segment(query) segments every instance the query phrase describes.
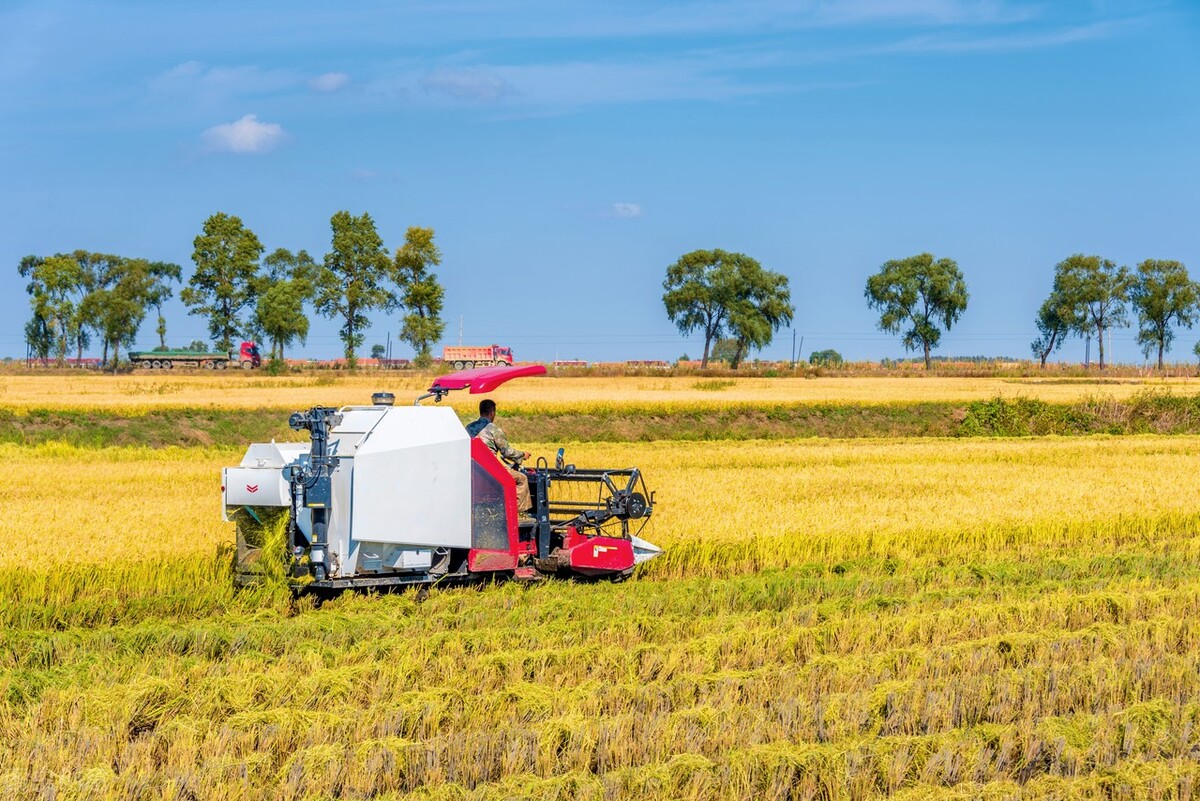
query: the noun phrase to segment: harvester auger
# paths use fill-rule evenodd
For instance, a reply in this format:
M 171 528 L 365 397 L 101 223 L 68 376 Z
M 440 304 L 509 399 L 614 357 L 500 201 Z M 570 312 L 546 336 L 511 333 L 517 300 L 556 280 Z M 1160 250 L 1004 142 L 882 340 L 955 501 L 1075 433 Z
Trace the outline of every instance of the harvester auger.
M 309 442 L 252 444 L 238 467 L 223 469 L 224 518 L 237 526 L 237 583 L 256 584 L 271 575 L 284 575 L 296 591 L 458 583 L 500 577 L 534 580 L 547 576 L 621 579 L 662 551 L 638 536 L 652 515 L 654 499 L 638 469 L 579 469 L 565 462 L 561 448 L 552 467 L 545 459 L 526 469 L 533 506 L 532 519 L 518 518 L 515 480 L 481 440 L 470 438 L 452 408 L 436 405 L 453 390 L 485 393 L 516 377 L 545 374 L 545 366 L 473 368 L 441 377 L 411 406 L 394 406 L 391 393 L 375 393 L 370 406 L 317 407 L 290 415 L 289 427 L 309 433 Z M 435 405 L 420 405 L 431 397 Z

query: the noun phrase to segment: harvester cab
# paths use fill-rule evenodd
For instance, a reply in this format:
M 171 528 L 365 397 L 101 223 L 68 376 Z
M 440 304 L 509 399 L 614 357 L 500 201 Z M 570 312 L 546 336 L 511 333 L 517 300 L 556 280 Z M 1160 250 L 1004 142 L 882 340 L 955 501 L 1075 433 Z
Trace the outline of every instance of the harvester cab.
M 638 469 L 582 469 L 567 463 L 561 448 L 552 467 L 541 457 L 535 466 L 522 468 L 528 478 L 533 505 L 532 522 L 518 520 L 515 480 L 482 441 L 469 437 L 453 408 L 438 405 L 451 392 L 487 393 L 513 378 L 545 374 L 545 366 L 474 368 L 437 378 L 413 406 L 395 406 L 392 393 L 375 393 L 370 406 L 317 407 L 290 415 L 290 428 L 308 433 L 308 442 L 251 444 L 239 466 L 223 469 L 224 518 L 237 524 L 237 582 L 257 583 L 273 575 L 285 576 L 295 589 L 338 589 L 473 581 L 495 576 L 532 580 L 548 576 L 622 579 L 662 551 L 639 536 L 652 514 L 655 500 Z

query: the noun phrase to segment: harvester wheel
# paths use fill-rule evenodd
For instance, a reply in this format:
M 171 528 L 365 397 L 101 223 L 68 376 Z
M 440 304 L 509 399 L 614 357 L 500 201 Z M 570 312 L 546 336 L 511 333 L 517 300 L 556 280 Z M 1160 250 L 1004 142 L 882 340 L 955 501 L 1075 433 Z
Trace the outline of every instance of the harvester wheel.
M 465 364 L 460 360 L 456 360 L 454 363 L 454 368 L 457 370 L 462 370 Z

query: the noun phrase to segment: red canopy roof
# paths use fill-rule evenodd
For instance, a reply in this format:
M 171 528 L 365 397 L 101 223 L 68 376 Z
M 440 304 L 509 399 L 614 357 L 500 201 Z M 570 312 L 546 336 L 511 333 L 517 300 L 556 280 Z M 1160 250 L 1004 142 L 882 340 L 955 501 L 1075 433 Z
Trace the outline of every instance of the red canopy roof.
M 459 371 L 437 378 L 430 387 L 430 392 L 467 389 L 472 394 L 490 392 L 507 381 L 520 377 L 546 374 L 547 370 L 544 365 L 537 364 L 517 367 L 494 366 L 482 367 Z

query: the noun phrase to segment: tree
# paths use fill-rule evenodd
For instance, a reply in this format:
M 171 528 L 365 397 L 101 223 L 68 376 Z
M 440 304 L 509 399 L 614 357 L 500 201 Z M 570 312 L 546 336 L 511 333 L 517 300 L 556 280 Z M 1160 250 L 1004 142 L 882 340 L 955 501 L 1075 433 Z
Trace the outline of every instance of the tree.
M 378 343 L 371 346 L 371 358 L 378 360 L 383 359 L 386 353 L 386 349 L 384 345 Z
M 259 259 L 264 249 L 255 234 L 244 226 L 240 218 L 219 212 L 205 220 L 201 234 L 194 239 L 193 259 L 197 269 L 179 296 L 189 308 L 189 314 L 208 317 L 209 333 L 219 351 L 229 351 L 245 327 L 241 315 L 244 310 L 253 306 L 258 288 Z
M 869 278 L 864 293 L 870 307 L 881 312 L 878 328 L 889 333 L 902 333 L 902 344 L 906 350 L 923 349 L 926 370 L 931 368 L 931 350 L 939 345 L 943 329 L 948 331 L 966 309 L 969 297 L 965 280 L 956 263 L 948 258 L 936 259 L 927 252 L 909 258 L 887 261 L 878 273 Z
M 698 330 L 703 333 L 705 340 L 700 369 L 707 368 L 712 344 L 725 333 L 729 323 L 731 307 L 739 298 L 738 274 L 741 266 L 748 262 L 758 263 L 743 254 L 714 249 L 691 251 L 669 266 L 663 285 L 664 290 L 663 301 L 669 318 L 684 336 Z
M 1055 285 L 1062 296 L 1066 316 L 1072 329 L 1081 335 L 1087 335 L 1094 331 L 1098 338 L 1099 368 L 1105 368 L 1104 334 L 1107 329 L 1128 325 L 1126 302 L 1134 280 L 1127 267 L 1119 267 L 1112 261 L 1093 255 L 1074 254 L 1056 265 Z
M 829 367 L 833 368 L 840 367 L 844 362 L 842 355 L 837 351 L 833 349 L 826 349 L 812 352 L 809 359 L 809 363 L 815 367 Z
M 399 338 L 411 344 L 416 353 L 415 366 L 426 367 L 432 362 L 430 349 L 444 334 L 445 324 L 440 316 L 443 306 L 444 290 L 430 268 L 441 264 L 441 253 L 434 243 L 434 229 L 415 227 L 407 228 L 404 245 L 396 251 L 393 267 L 393 279 L 401 291 L 400 305 L 406 310 Z
M 177 264 L 165 262 L 149 262 L 149 271 L 152 281 L 147 299 L 147 303 L 155 308 L 157 316 L 156 332 L 160 341 L 159 347 L 166 349 L 166 320 L 162 312 L 162 305 L 172 297 L 174 291 L 167 282 L 172 281 L 177 282 L 181 281 L 181 267 Z
M 35 318 L 42 320 L 47 326 L 57 359 L 60 364 L 65 362 L 68 347 L 73 344 L 82 347 L 84 342 L 81 332 L 83 324 L 82 302 L 88 291 L 88 276 L 76 258 L 62 254 L 44 258 L 31 256 L 24 258 L 19 267 L 20 274 L 30 280 L 27 286 Z
M 26 343 L 29 349 L 29 356 L 43 362 L 48 358 L 53 346 L 53 333 L 49 321 L 36 310 L 31 319 L 27 322 L 24 330 Z
M 1044 369 L 1049 355 L 1060 348 L 1072 327 L 1071 310 L 1063 297 L 1057 281 L 1050 295 L 1040 308 L 1035 322 L 1040 336 L 1030 344 L 1032 355 L 1040 360 L 1040 368 Z
M 256 328 L 261 331 L 270 343 L 270 358 L 284 359 L 284 349 L 298 340 L 305 344 L 309 328 L 309 321 L 304 311 L 304 304 L 312 300 L 315 289 L 314 283 L 319 269 L 307 252 L 301 249 L 296 255 L 281 247 L 264 259 L 265 272 L 259 279 L 258 299 L 254 319 Z
M 776 331 L 793 320 L 794 308 L 791 303 L 787 276 L 764 270 L 757 261 L 747 258 L 738 263 L 736 275 L 736 297 L 730 306 L 728 327 L 737 344 L 730 365 L 735 370 L 752 348 L 761 349 L 770 344 Z
M 193 340 L 187 347 L 188 350 L 200 353 L 204 353 L 208 352 L 208 343 L 202 340 Z
M 357 364 L 354 351 L 364 340 L 363 330 L 371 324 L 366 313 L 376 309 L 392 310 L 397 305 L 396 297 L 386 284 L 391 268 L 391 262 L 369 214 L 354 217 L 348 211 L 339 211 L 331 217 L 332 249 L 326 256 L 317 281 L 315 305 L 318 312 L 328 318 L 342 318 L 340 333 L 348 365 L 351 369 Z
M 151 263 L 144 259 L 126 259 L 115 265 L 105 288 L 92 291 L 84 301 L 88 319 L 93 321 L 101 335 L 107 352 L 112 347 L 112 363 L 114 373 L 119 362 L 120 346 L 132 347 L 141 324 L 145 318 L 147 307 L 160 298 L 164 288 L 162 263 Z
M 736 339 L 732 337 L 722 337 L 714 342 L 709 356 L 711 361 L 716 362 L 722 362 L 729 365 L 733 364 L 736 357 L 738 347 L 738 343 Z
M 1160 371 L 1164 366 L 1164 353 L 1169 350 L 1174 337 L 1173 325 L 1190 327 L 1195 323 L 1200 302 L 1200 288 L 1190 278 L 1184 265 L 1179 262 L 1148 259 L 1138 265 L 1136 277 L 1130 288 L 1130 301 L 1137 311 L 1140 325 L 1137 340 L 1147 358 L 1157 349 L 1157 366 Z
M 270 344 L 270 359 L 283 359 L 285 347 L 291 346 L 296 340 L 305 345 L 309 328 L 309 321 L 303 310 L 304 305 L 311 297 L 311 285 L 300 279 L 277 281 L 264 291 L 258 300 L 256 311 L 257 326 L 262 330 Z

